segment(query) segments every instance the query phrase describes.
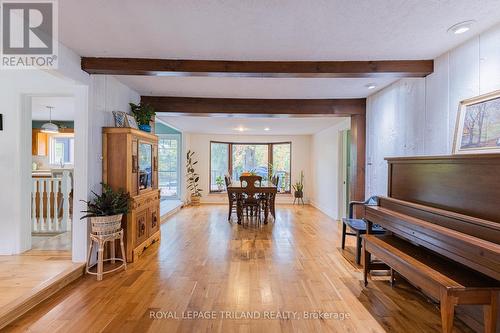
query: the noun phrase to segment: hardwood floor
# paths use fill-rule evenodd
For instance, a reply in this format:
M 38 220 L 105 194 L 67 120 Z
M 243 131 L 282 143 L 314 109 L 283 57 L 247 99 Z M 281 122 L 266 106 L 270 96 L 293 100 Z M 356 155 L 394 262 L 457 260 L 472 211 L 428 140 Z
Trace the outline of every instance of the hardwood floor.
M 43 251 L 31 250 L 19 255 L 0 256 L 0 329 L 15 318 L 22 314 L 67 284 L 83 274 L 83 265 L 71 262 L 71 254 L 63 251 Z
M 441 332 L 439 308 L 401 280 L 393 289 L 389 286 L 387 277 L 379 277 L 365 289 L 362 284 L 362 270 L 354 264 L 351 238 L 345 252 L 340 250 L 340 224 L 310 206 L 277 206 L 277 221 L 259 227 L 252 224 L 243 226 L 226 222 L 226 206 L 206 205 L 193 208 L 184 208 L 162 225 L 162 241 L 148 249 L 136 263 L 129 265 L 127 271 L 108 276 L 98 283 L 93 276 L 87 276 L 73 283 L 23 317 L 6 328 L 7 332 L 30 330 L 36 332 L 157 332 L 201 332 L 205 331 L 230 332 L 384 332 Z M 204 316 L 213 315 L 214 319 L 158 319 L 162 315 L 194 315 L 196 311 L 215 311 Z M 346 315 L 345 319 L 306 319 L 303 315 L 321 312 L 334 316 Z M 471 332 L 460 320 L 455 320 L 455 332 Z M 245 312 L 261 319 L 243 319 Z M 268 319 L 279 315 L 292 318 Z M 298 319 L 288 312 L 297 312 Z M 149 317 L 155 312 L 156 319 Z

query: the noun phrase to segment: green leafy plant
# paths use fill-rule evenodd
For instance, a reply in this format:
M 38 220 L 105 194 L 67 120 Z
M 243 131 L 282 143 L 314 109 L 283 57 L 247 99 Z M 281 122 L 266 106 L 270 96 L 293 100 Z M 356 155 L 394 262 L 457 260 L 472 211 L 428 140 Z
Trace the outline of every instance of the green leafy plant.
M 222 189 L 224 185 L 224 180 L 222 176 L 217 176 L 215 180 L 216 185 L 220 188 L 218 189 Z
M 187 160 L 186 164 L 187 174 L 188 189 L 191 191 L 191 195 L 196 197 L 200 197 L 201 195 L 202 189 L 200 189 L 198 184 L 200 176 L 195 172 L 194 166 L 199 162 L 194 160 L 193 161 L 193 156 L 195 153 L 189 150 L 187 153 Z
M 302 192 L 304 187 L 303 180 L 304 182 L 304 175 L 303 171 L 301 171 L 300 176 L 300 181 L 297 182 L 293 185 L 292 186 L 294 190 L 294 191 L 298 192 Z
M 151 121 L 156 114 L 156 113 L 153 107 L 148 104 L 144 104 L 140 103 L 140 104 L 129 103 L 131 110 L 132 114 L 136 120 L 139 125 L 149 125 Z
M 115 191 L 108 185 L 104 183 L 101 183 L 103 189 L 101 196 L 92 191 L 92 194 L 96 197 L 90 201 L 80 200 L 87 204 L 87 209 L 81 212 L 86 214 L 80 219 L 84 219 L 90 217 L 106 216 L 110 216 L 122 214 L 127 214 L 129 210 L 130 202 L 130 198 L 129 194 L 125 192 L 121 189 L 117 191 Z

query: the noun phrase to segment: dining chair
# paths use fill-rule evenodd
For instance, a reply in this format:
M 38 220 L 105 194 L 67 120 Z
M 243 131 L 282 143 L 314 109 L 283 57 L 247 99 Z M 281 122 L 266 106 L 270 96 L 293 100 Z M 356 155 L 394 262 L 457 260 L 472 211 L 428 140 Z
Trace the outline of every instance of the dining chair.
M 228 188 L 232 182 L 231 178 L 229 175 L 225 175 L 224 178 L 226 187 L 226 191 L 228 195 L 228 202 L 229 206 L 228 217 L 228 221 L 232 220 L 231 219 L 232 212 L 236 212 L 237 208 L 237 197 L 235 193 L 231 193 L 228 189 Z
M 253 175 L 251 176 L 240 176 L 240 181 L 245 191 L 244 197 L 241 200 L 240 204 L 243 210 L 245 211 L 248 218 L 248 212 L 250 208 L 251 216 L 255 215 L 254 214 L 254 210 L 260 225 L 261 221 L 262 201 L 257 195 L 258 190 L 254 184 L 259 183 L 259 187 L 262 182 L 262 176 Z
M 279 182 L 280 178 L 279 175 L 274 175 L 271 179 L 272 184 L 276 186 L 278 191 L 279 191 Z
M 363 219 L 358 219 L 354 218 L 354 206 L 359 205 L 378 205 L 378 197 L 373 196 L 365 201 L 353 201 L 349 202 L 348 217 L 346 218 L 342 218 L 342 235 L 341 248 L 344 249 L 345 247 L 345 240 L 347 235 L 352 236 L 356 236 L 356 249 L 355 260 L 356 264 L 360 264 L 361 249 L 362 245 L 362 240 L 361 235 L 366 234 L 367 227 L 366 226 L 366 221 Z M 375 223 L 372 227 L 372 234 L 384 234 L 385 230 Z M 347 232 L 347 226 L 349 226 L 351 232 Z

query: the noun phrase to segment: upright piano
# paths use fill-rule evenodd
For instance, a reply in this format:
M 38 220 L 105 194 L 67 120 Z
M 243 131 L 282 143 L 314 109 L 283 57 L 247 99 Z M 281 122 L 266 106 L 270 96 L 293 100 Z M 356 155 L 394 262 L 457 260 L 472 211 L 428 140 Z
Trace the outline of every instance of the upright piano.
M 475 155 L 463 155 L 420 157 L 388 158 L 388 197 L 379 197 L 377 206 L 365 206 L 364 214 L 368 224 L 368 234 L 365 239 L 365 284 L 370 270 L 380 268 L 372 259 L 372 254 L 410 282 L 441 303 L 441 312 L 443 332 L 452 332 L 454 305 L 465 304 L 482 304 L 484 311 L 484 331 L 496 333 L 496 320 L 498 309 L 498 291 L 500 287 L 500 154 L 479 154 Z M 370 228 L 375 222 L 387 230 L 389 234 L 379 237 L 370 234 Z

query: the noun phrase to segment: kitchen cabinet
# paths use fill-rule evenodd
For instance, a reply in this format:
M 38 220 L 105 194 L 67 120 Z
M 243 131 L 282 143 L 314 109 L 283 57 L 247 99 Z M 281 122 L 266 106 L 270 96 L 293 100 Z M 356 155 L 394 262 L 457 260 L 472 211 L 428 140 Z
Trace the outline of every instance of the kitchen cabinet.
M 49 148 L 48 150 L 49 142 L 49 137 L 47 133 L 43 133 L 40 129 L 32 129 L 32 155 L 43 156 L 48 156 Z

